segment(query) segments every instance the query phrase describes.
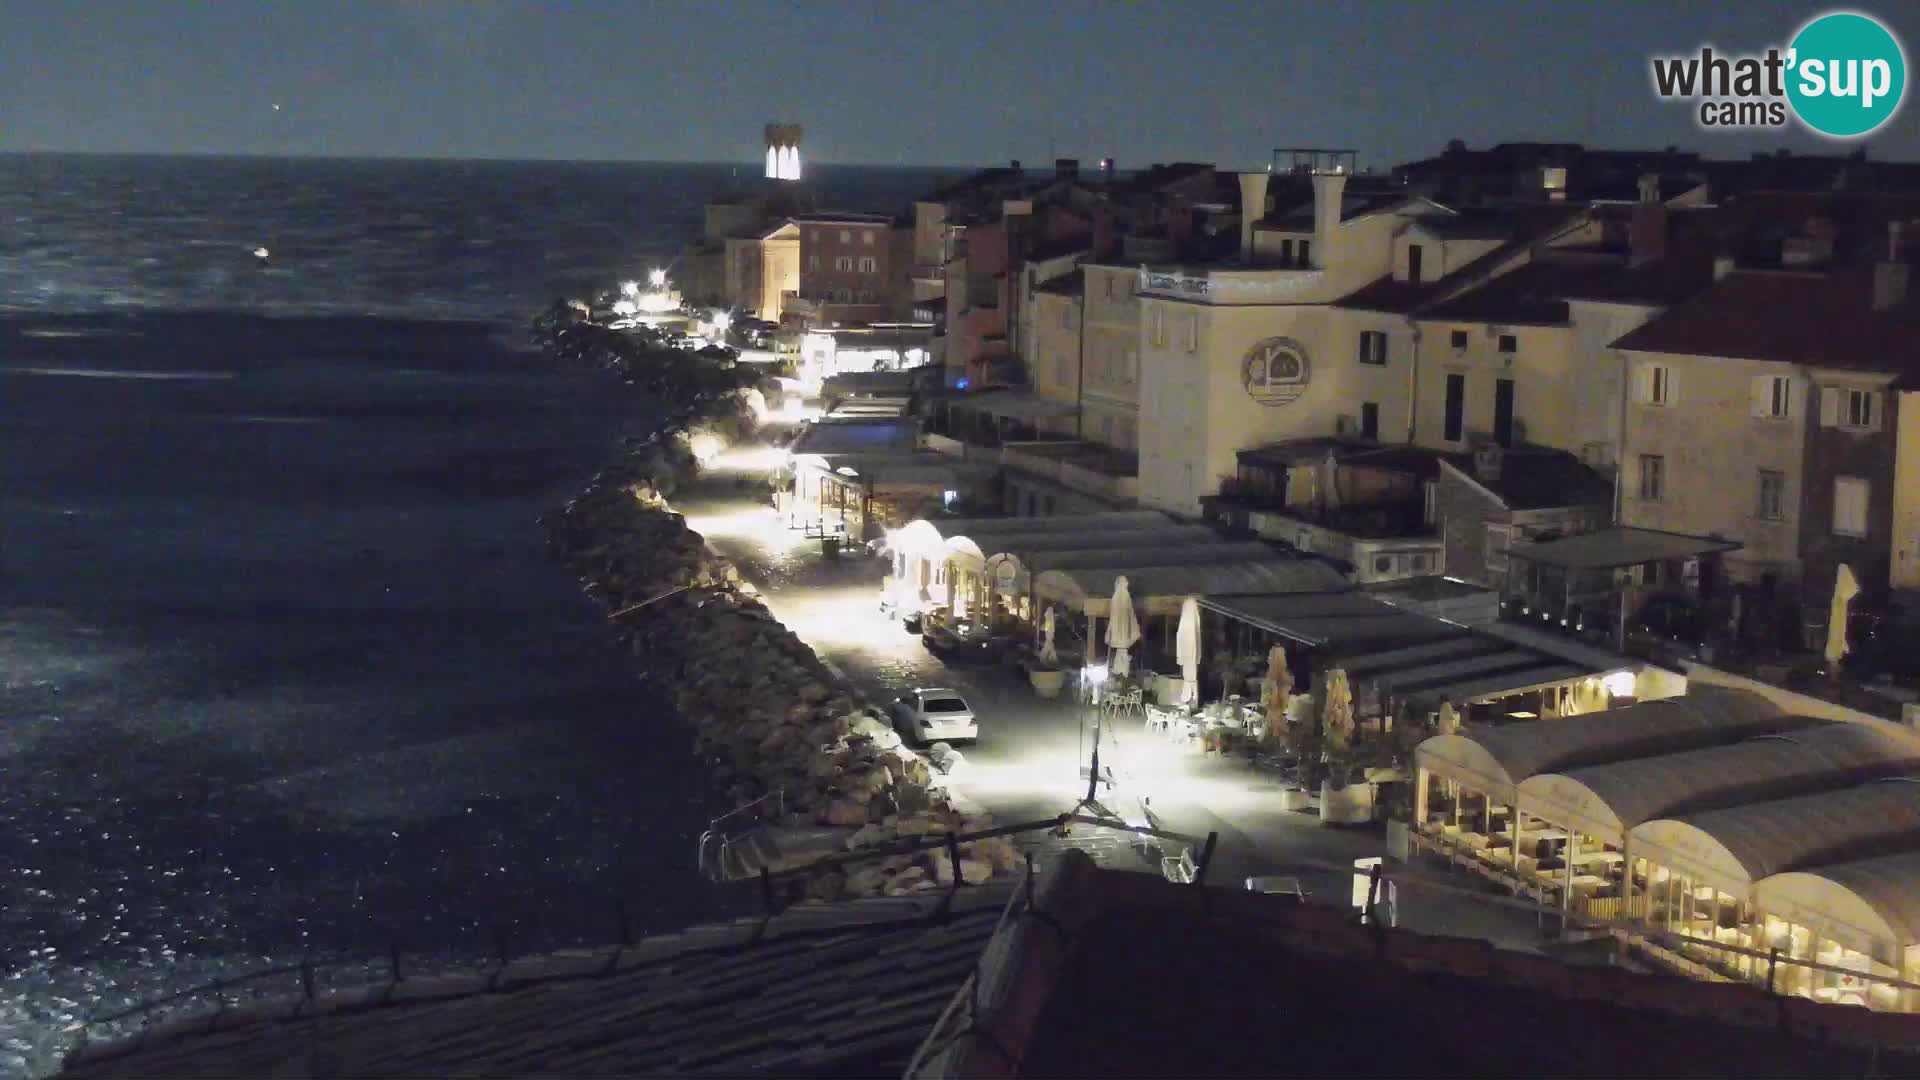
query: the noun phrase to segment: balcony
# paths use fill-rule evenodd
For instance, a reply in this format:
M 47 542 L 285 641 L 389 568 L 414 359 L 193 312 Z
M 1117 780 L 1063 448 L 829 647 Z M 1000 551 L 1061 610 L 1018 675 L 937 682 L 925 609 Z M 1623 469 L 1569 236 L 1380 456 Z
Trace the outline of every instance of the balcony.
M 944 285 L 946 281 L 946 267 L 942 264 L 916 264 L 912 271 L 912 279 L 915 284 L 926 285 Z
M 1036 441 L 1004 444 L 1001 450 L 1001 464 L 1007 468 L 1049 479 L 1070 490 L 1108 501 L 1134 501 L 1138 495 L 1138 457 L 1135 453 L 1077 441 Z
M 1320 269 L 1236 265 L 1231 267 L 1146 269 L 1141 272 L 1139 291 L 1142 295 L 1175 298 L 1222 306 L 1314 302 L 1329 298 L 1323 295 L 1327 275 Z

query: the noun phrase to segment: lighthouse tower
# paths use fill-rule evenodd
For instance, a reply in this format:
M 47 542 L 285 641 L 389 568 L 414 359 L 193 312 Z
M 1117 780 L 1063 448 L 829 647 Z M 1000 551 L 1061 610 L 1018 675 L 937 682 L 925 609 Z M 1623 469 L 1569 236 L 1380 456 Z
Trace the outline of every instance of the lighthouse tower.
M 796 124 L 769 123 L 765 128 L 766 156 L 766 178 L 787 181 L 797 181 L 801 179 L 801 162 L 799 149 L 802 136 L 802 127 Z

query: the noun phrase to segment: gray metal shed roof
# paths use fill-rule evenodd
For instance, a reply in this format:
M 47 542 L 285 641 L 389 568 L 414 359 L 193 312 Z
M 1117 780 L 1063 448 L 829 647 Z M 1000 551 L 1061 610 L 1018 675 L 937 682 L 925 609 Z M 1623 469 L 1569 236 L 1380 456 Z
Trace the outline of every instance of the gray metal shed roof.
M 1519 783 L 1543 773 L 1734 742 L 1751 736 L 1812 726 L 1819 721 L 1786 715 L 1769 700 L 1750 692 L 1718 687 L 1694 687 L 1683 697 L 1655 700 L 1597 713 L 1491 728 L 1476 726 L 1452 735 L 1437 735 L 1422 742 L 1416 752 L 1417 764 L 1435 774 L 1455 779 L 1508 803 L 1517 800 Z
M 1104 602 L 1110 597 L 1117 577 L 1126 576 L 1133 599 L 1151 608 L 1176 607 L 1187 597 L 1219 592 L 1239 593 L 1341 591 L 1349 587 L 1343 576 L 1320 561 L 1275 556 L 1266 560 L 1219 564 L 1143 567 L 1132 570 L 1096 569 L 1064 569 L 1047 571 L 1035 576 L 1034 593 L 1075 605 L 1091 614 L 1104 614 Z
M 1087 569 L 1251 561 L 1271 556 L 1274 552 L 1270 546 L 1257 541 L 1224 541 L 1216 539 L 1206 543 L 1169 545 L 1145 544 L 1136 547 L 1114 546 L 1113 541 L 1120 538 L 1110 534 L 1093 547 L 1062 550 L 1030 549 L 1031 553 L 1022 552 L 1021 559 L 1030 572 L 1056 569 Z
M 1154 511 L 1108 511 L 1088 514 L 1027 517 L 938 517 L 921 519 L 943 538 L 970 535 L 975 532 L 1016 533 L 1046 532 L 1093 528 L 1132 529 L 1176 524 L 1167 515 Z
M 1920 776 L 1879 780 L 1851 788 L 1648 821 L 1631 830 L 1631 840 L 1638 855 L 1732 895 L 1743 896 L 1753 882 L 1777 873 L 1899 850 L 1920 851 Z
M 1098 525 L 1041 532 L 981 530 L 951 537 L 949 543 L 963 541 L 973 543 L 983 558 L 1010 553 L 1025 561 L 1028 553 L 1083 551 L 1096 547 L 1116 549 L 1170 547 L 1181 545 L 1196 548 L 1218 542 L 1218 535 L 1205 525 L 1176 525 L 1170 524 L 1133 528 L 1116 528 Z M 1132 561 L 1124 556 L 1107 564 L 1125 567 Z M 1269 557 L 1274 554 L 1270 548 L 1261 553 Z
M 1393 606 L 1356 591 L 1349 592 L 1239 596 L 1213 595 L 1201 598 L 1200 606 L 1309 647 L 1376 645 L 1392 642 L 1404 644 L 1462 637 L 1469 634 L 1464 628 Z
M 1614 527 L 1542 542 L 1514 544 L 1509 548 L 1509 556 L 1545 564 L 1576 569 L 1606 569 L 1689 557 L 1739 549 L 1740 543 L 1719 539 L 1628 527 Z
M 1518 786 L 1524 810 L 1619 844 L 1623 831 L 1655 818 L 1795 796 L 1850 785 L 1920 769 L 1920 740 L 1861 724 L 1828 723 L 1798 731 L 1760 736 L 1735 744 L 1629 760 L 1530 777 Z

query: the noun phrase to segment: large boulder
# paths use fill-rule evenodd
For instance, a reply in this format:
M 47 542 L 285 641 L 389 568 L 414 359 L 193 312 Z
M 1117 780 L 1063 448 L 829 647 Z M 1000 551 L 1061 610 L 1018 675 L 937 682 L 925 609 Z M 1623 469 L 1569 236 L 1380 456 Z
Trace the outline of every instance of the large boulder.
M 893 876 L 887 883 L 884 890 L 885 896 L 903 896 L 919 890 L 931 882 L 926 870 L 918 865 L 910 865 Z
M 854 800 L 842 797 L 829 800 L 822 812 L 826 824 L 844 827 L 857 827 L 865 825 L 869 822 L 869 812 L 867 806 Z

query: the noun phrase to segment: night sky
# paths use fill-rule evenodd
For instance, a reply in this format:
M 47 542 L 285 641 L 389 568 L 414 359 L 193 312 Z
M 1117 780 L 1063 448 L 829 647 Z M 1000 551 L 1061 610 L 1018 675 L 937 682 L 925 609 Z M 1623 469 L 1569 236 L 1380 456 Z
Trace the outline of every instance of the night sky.
M 1675 144 L 1723 157 L 1783 147 L 1807 153 L 1833 146 L 1797 132 L 1705 133 L 1685 105 L 1656 102 L 1647 72 L 1649 54 L 1694 52 L 1705 42 L 1739 53 L 1781 43 L 1825 5 L 1748 0 L 1680 5 L 1669 0 L 1290 3 L 1226 0 L 1182 4 L 1109 0 L 886 2 L 727 0 L 651 3 L 478 0 L 205 2 L 0 0 L 0 149 L 755 162 L 761 125 L 776 118 L 805 124 L 809 160 L 853 163 L 958 164 L 1115 155 L 1122 167 L 1183 158 L 1250 167 L 1277 144 L 1358 147 L 1364 167 L 1435 153 L 1448 140 L 1550 139 L 1639 148 Z M 1903 113 L 1868 142 L 1873 157 L 1920 159 L 1920 117 L 1910 89 Z M 1920 19 L 1912 0 L 1881 0 L 1863 8 L 1894 26 L 1914 62 Z

